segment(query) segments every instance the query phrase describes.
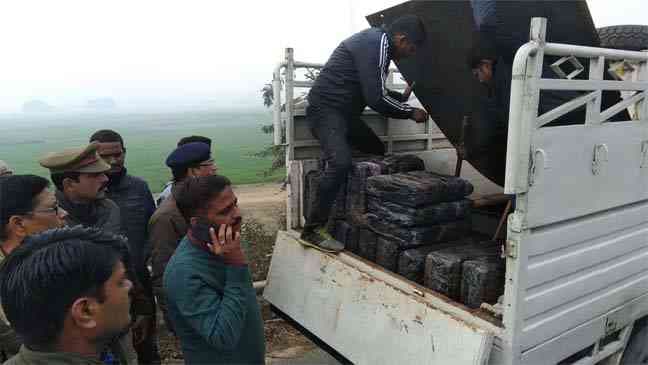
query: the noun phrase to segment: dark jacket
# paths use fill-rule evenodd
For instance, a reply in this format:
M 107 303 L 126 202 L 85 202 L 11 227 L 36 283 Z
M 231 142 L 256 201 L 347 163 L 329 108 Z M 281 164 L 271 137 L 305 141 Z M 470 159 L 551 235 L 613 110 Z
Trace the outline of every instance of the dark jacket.
M 186 237 L 180 244 L 168 265 L 164 277 L 164 286 L 168 294 L 168 310 L 177 335 L 180 339 L 186 364 L 265 364 L 265 348 L 263 322 L 248 266 L 235 266 L 225 264 L 222 258 L 192 243 Z
M 112 200 L 105 198 L 98 199 L 91 203 L 85 204 L 80 204 L 74 203 L 67 199 L 61 191 L 57 189 L 56 195 L 59 205 L 66 210 L 68 214 L 65 219 L 67 225 L 70 226 L 82 225 L 88 227 L 95 227 L 114 234 L 120 234 L 120 211 L 118 207 Z
M 133 263 L 137 268 L 144 267 L 150 256 L 151 249 L 148 240 L 148 223 L 155 210 L 155 204 L 152 195 L 146 182 L 141 178 L 132 176 L 126 173 L 115 183 L 108 186 L 107 197 L 119 206 L 121 218 L 121 233 L 128 238 Z
M 188 227 L 186 222 L 177 207 L 173 193 L 162 202 L 149 221 L 149 239 L 152 249 L 151 259 L 152 269 L 152 277 L 153 291 L 157 299 L 159 308 L 163 312 L 165 320 L 171 330 L 171 325 L 168 321 L 168 314 L 166 300 L 164 293 L 163 282 L 163 277 L 166 266 L 181 240 L 186 234 Z
M 11 327 L 8 321 L 3 309 L 0 305 L 0 361 L 4 361 L 15 355 L 19 350 L 21 343 L 15 332 Z M 5 256 L 0 249 L 0 264 L 5 260 Z
M 66 210 L 68 214 L 65 219 L 67 225 L 70 226 L 82 225 L 86 227 L 94 227 L 113 234 L 122 234 L 120 208 L 111 200 L 107 198 L 101 198 L 86 204 L 79 204 L 69 201 L 60 190 L 56 190 L 56 195 L 59 205 Z M 136 278 L 134 288 L 132 292 L 132 302 L 131 307 L 134 313 L 139 314 L 155 314 L 154 304 L 147 295 L 145 289 L 139 279 L 139 275 L 133 273 L 130 269 L 138 270 L 134 264 L 129 269 L 131 277 Z M 133 262 L 132 254 L 130 260 Z
M 404 104 L 403 95 L 397 92 L 386 89 L 385 84 L 392 56 L 390 40 L 386 32 L 379 28 L 370 28 L 355 34 L 345 40 L 336 48 L 321 71 L 309 93 L 308 100 L 311 105 L 332 107 L 359 116 L 367 105 L 374 110 L 388 117 L 404 119 L 410 118 L 413 110 L 411 106 Z

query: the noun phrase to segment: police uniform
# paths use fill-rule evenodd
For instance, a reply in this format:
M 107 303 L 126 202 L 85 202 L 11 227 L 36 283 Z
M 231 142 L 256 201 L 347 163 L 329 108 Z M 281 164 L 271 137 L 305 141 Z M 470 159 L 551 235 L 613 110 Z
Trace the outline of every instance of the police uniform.
M 184 218 L 178 209 L 173 194 L 173 185 L 168 196 L 163 200 L 149 221 L 149 241 L 152 248 L 152 253 L 151 257 L 153 290 L 158 301 L 158 305 L 164 316 L 165 321 L 169 330 L 173 331 L 172 325 L 168 319 L 168 313 L 163 285 L 163 275 L 168 262 L 175 251 L 179 243 L 186 234 L 188 227 Z M 198 164 L 211 159 L 210 145 L 200 142 L 191 142 L 178 147 L 166 158 L 166 165 L 172 169 Z
M 120 212 L 118 206 L 112 201 L 100 195 L 98 199 L 88 203 L 75 203 L 68 199 L 61 190 L 57 190 L 56 195 L 60 206 L 68 212 L 65 219 L 68 226 L 80 225 L 98 228 L 116 234 L 120 234 Z M 76 172 L 84 174 L 105 173 L 112 167 L 102 159 L 97 153 L 98 143 L 92 143 L 83 147 L 68 149 L 61 152 L 49 153 L 39 160 L 40 165 L 50 170 L 51 175 L 69 172 Z
M 65 217 L 66 225 L 71 226 L 80 225 L 97 228 L 116 234 L 120 234 L 120 209 L 113 201 L 100 194 L 95 201 L 84 203 L 76 203 L 67 198 L 63 192 L 57 189 L 56 194 L 59 206 L 63 208 L 69 214 Z M 52 175 L 70 172 L 85 174 L 105 173 L 112 167 L 98 155 L 98 143 L 94 142 L 85 146 L 47 154 L 39 160 L 40 165 L 50 170 Z M 137 356 L 133 347 L 131 333 L 129 333 L 120 339 L 120 347 L 123 351 L 123 358 L 122 363 L 131 364 L 137 364 Z M 34 363 L 38 363 L 43 356 L 49 357 L 48 353 L 39 353 L 31 352 L 23 347 L 17 357 L 28 358 L 33 358 Z M 134 300 L 132 305 L 137 306 L 137 300 L 141 295 L 142 291 L 141 284 L 136 281 L 133 296 Z M 77 363 L 75 362 L 63 362 L 65 355 L 57 354 L 57 358 L 64 363 Z M 56 363 L 53 358 L 51 363 Z

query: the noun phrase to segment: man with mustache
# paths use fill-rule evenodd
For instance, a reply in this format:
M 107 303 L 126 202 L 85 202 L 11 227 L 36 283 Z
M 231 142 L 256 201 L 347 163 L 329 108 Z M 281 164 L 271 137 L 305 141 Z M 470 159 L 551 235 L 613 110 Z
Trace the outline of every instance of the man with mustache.
M 180 184 L 174 194 L 179 209 L 189 225 L 188 231 L 166 267 L 164 278 L 164 287 L 167 297 L 169 317 L 181 342 L 185 364 L 263 364 L 265 351 L 263 323 L 246 258 L 240 242 L 241 217 L 236 197 L 227 178 L 222 176 L 207 176 L 189 179 Z
M 109 180 L 106 174 L 112 167 L 97 154 L 99 145 L 95 142 L 83 147 L 72 148 L 59 152 L 49 153 L 39 160 L 40 165 L 50 170 L 51 179 L 57 189 L 56 196 L 58 203 L 68 214 L 64 219 L 68 226 L 80 226 L 96 228 L 108 233 L 121 234 L 121 220 L 119 207 L 111 200 L 106 197 L 106 188 Z M 137 355 L 133 347 L 130 332 L 122 340 L 129 363 L 137 363 Z M 139 306 L 139 302 L 145 302 L 141 295 L 142 291 L 141 285 L 136 281 L 133 299 L 133 306 Z M 137 277 L 131 273 L 131 277 L 134 281 Z
M 141 295 L 132 307 L 135 324 L 133 328 L 133 344 L 138 355 L 139 364 L 161 364 L 157 342 L 156 310 L 150 274 L 146 266 L 151 254 L 151 250 L 148 240 L 148 222 L 155 209 L 155 204 L 147 183 L 141 178 L 131 175 L 125 166 L 126 150 L 122 136 L 113 130 L 104 129 L 96 132 L 90 137 L 90 142 L 98 142 L 98 155 L 112 167 L 106 173 L 108 180 L 106 195 L 109 199 L 115 202 L 120 209 L 121 221 L 121 234 L 127 237 L 132 259 L 132 265 L 138 280 L 142 287 Z
M 61 152 L 49 153 L 39 160 L 40 165 L 50 170 L 51 178 L 57 190 L 56 195 L 59 204 L 68 214 L 65 219 L 68 226 L 82 225 L 88 227 L 95 227 L 114 234 L 120 234 L 120 214 L 119 207 L 111 200 L 107 199 L 105 194 L 108 178 L 106 174 L 112 167 L 97 154 L 98 143 L 92 143 L 84 147 L 68 149 Z

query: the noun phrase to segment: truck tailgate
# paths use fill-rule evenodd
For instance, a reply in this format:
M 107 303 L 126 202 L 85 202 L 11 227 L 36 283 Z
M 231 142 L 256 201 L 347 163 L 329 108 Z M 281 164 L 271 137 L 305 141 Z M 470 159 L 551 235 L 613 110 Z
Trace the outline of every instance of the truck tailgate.
M 279 231 L 264 296 L 269 302 L 313 334 L 351 361 L 357 364 L 434 363 L 459 364 L 482 364 L 488 361 L 494 337 L 502 330 L 493 324 L 471 314 L 466 308 L 435 295 L 430 291 L 355 256 L 344 252 L 336 256 L 305 248 L 297 242 L 297 233 L 293 231 Z

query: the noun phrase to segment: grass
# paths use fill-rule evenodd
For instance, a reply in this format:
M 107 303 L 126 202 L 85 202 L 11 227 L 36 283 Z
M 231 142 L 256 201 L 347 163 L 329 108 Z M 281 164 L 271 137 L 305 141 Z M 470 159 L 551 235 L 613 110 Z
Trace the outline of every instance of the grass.
M 56 114 L 21 114 L 0 117 L 0 159 L 5 161 L 18 173 L 48 176 L 48 171 L 40 166 L 37 161 L 45 153 L 85 144 L 92 133 L 100 129 L 113 129 L 120 133 L 124 139 L 127 152 L 126 165 L 130 173 L 145 178 L 153 192 L 159 192 L 171 175 L 164 163 L 167 156 L 175 147 L 178 140 L 182 137 L 195 134 L 207 136 L 213 140 L 212 153 L 221 174 L 227 176 L 237 185 L 281 180 L 285 175 L 285 171 L 278 171 L 270 176 L 263 176 L 263 172 L 270 167 L 272 160 L 253 157 L 253 153 L 271 143 L 272 136 L 261 132 L 262 125 L 271 123 L 271 115 L 265 111 L 224 111 L 207 110 L 197 111 L 166 113 L 98 113 Z

